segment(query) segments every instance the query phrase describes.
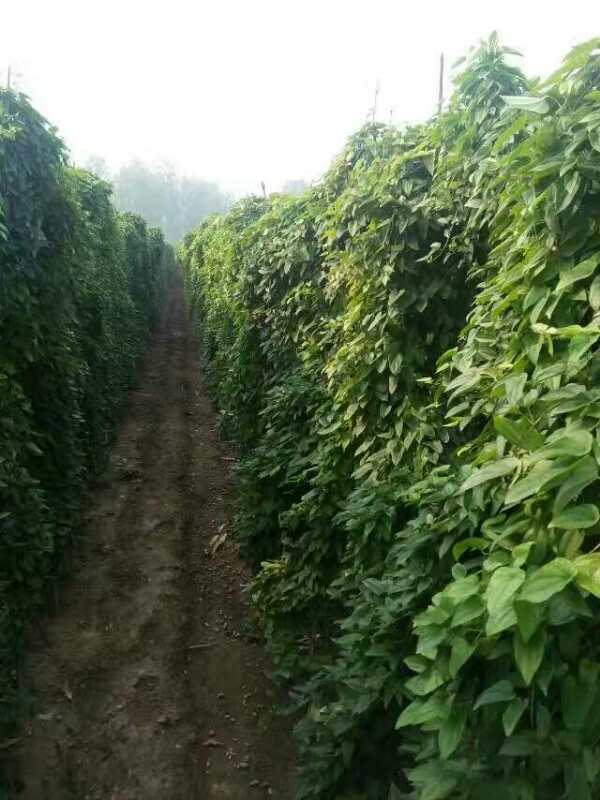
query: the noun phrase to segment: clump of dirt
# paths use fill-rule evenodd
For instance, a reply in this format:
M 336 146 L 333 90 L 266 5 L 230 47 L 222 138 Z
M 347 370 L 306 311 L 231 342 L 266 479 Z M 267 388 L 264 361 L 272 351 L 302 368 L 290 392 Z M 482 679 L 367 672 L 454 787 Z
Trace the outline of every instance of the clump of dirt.
M 249 612 L 243 601 L 243 589 L 249 578 L 231 534 L 228 506 L 235 484 L 235 453 L 218 437 L 218 422 L 201 375 L 197 351 L 186 320 L 180 282 L 170 296 L 167 311 L 146 358 L 107 471 L 90 494 L 86 542 L 62 597 L 60 611 L 43 625 L 45 635 L 32 642 L 27 663 L 37 701 L 37 713 L 25 723 L 21 742 L 13 749 L 11 771 L 18 796 L 24 800 L 198 800 L 265 798 L 290 799 L 294 761 L 289 724 L 274 714 L 275 693 L 268 677 L 270 667 L 261 646 L 245 634 Z

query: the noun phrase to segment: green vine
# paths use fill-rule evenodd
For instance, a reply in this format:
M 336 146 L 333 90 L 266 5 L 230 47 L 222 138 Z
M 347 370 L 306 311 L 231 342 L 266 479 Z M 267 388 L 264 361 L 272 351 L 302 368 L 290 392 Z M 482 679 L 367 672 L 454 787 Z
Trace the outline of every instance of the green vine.
M 600 40 L 577 47 L 548 81 L 532 83 L 506 61 L 510 53 L 493 37 L 465 60 L 448 110 L 429 123 L 403 131 L 370 125 L 358 133 L 321 183 L 302 197 L 246 201 L 227 216 L 207 221 L 181 248 L 188 291 L 203 337 L 219 404 L 230 429 L 244 447 L 240 537 L 257 570 L 252 593 L 282 680 L 289 681 L 303 717 L 297 727 L 303 767 L 297 797 L 309 800 L 410 798 L 420 800 L 500 798 L 585 800 L 600 796 L 600 658 L 594 635 L 600 590 L 598 475 L 600 460 L 598 360 L 600 333 Z
M 148 229 L 141 218 L 117 214 L 110 202 L 111 186 L 92 175 L 68 166 L 63 143 L 22 94 L 0 89 L 0 731 L 12 725 L 23 686 L 19 676 L 21 643 L 27 621 L 46 603 L 49 584 L 60 574 L 64 554 L 78 530 L 80 497 L 90 475 L 101 466 L 118 411 L 124 399 L 157 312 L 159 297 L 175 262 L 159 231 Z

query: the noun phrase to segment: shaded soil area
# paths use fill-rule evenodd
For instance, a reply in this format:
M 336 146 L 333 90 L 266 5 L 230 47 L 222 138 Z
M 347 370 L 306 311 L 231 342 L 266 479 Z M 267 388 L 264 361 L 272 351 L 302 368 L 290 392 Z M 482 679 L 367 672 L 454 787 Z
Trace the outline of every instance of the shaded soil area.
M 180 282 L 173 288 L 165 315 L 146 358 L 105 475 L 92 489 L 89 501 L 85 544 L 61 599 L 58 613 L 43 623 L 44 634 L 31 642 L 28 663 L 37 712 L 25 723 L 21 742 L 12 749 L 10 769 L 17 798 L 32 800 L 204 800 L 275 797 L 290 800 L 294 763 L 289 723 L 274 715 L 275 694 L 268 677 L 269 665 L 260 645 L 252 635 L 242 590 L 249 578 L 231 535 L 228 507 L 235 484 L 235 454 L 218 437 L 218 422 L 199 368 L 198 354 L 186 320 Z

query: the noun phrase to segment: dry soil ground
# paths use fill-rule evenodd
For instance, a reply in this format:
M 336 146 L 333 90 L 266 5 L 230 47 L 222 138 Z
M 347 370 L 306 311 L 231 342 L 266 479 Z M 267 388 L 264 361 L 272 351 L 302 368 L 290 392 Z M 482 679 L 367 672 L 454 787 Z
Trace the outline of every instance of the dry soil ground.
M 231 535 L 228 507 L 235 481 L 235 454 L 218 437 L 218 422 L 201 375 L 197 350 L 186 321 L 181 286 L 177 283 L 143 366 L 106 473 L 90 492 L 85 543 L 61 598 L 59 612 L 41 625 L 45 633 L 31 642 L 29 665 L 37 712 L 25 723 L 22 740 L 12 756 L 15 787 L 22 800 L 237 800 L 269 797 L 290 800 L 293 763 L 289 725 L 273 715 L 274 693 L 268 677 L 268 663 L 260 645 L 252 637 L 242 590 L 249 577 Z

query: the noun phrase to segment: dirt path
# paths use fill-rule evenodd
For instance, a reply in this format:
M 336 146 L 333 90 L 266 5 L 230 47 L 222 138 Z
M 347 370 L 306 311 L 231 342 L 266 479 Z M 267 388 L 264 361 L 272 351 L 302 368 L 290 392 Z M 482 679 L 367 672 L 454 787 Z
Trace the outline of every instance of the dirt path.
M 248 638 L 248 613 L 242 601 L 242 588 L 248 577 L 231 539 L 227 513 L 228 497 L 234 485 L 234 456 L 218 438 L 217 421 L 199 371 L 198 356 L 186 323 L 181 287 L 177 284 L 170 298 L 167 313 L 147 356 L 107 471 L 90 496 L 86 547 L 62 596 L 59 613 L 44 625 L 48 641 L 33 642 L 29 660 L 38 713 L 28 722 L 14 765 L 18 795 L 25 800 L 237 800 L 269 797 L 290 800 L 293 764 L 289 726 L 272 714 L 274 697 L 262 648 Z

